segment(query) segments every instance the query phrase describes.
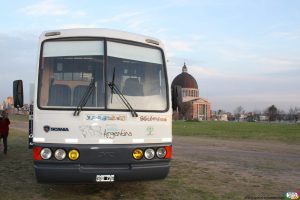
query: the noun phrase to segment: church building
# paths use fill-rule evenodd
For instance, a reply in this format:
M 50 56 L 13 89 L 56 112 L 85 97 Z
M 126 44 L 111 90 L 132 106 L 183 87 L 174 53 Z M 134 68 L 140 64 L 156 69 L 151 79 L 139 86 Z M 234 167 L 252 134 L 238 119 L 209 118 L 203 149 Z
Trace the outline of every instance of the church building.
M 194 77 L 188 73 L 187 67 L 185 63 L 184 62 L 184 66 L 182 68 L 182 73 L 176 76 L 173 81 L 170 88 L 174 89 L 176 85 L 177 86 L 181 86 L 182 90 L 182 98 L 183 104 L 188 105 L 189 105 L 188 113 L 185 114 L 185 118 L 191 120 L 210 120 L 211 118 L 211 104 L 208 100 L 201 97 L 200 96 L 198 85 Z M 178 111 L 173 111 L 174 118 L 180 118 Z

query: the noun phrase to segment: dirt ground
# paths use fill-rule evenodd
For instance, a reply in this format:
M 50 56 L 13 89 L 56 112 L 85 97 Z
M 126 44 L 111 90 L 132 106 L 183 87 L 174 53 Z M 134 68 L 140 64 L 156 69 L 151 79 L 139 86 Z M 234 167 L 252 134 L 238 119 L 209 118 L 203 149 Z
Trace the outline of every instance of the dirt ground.
M 211 192 L 215 191 L 220 194 L 227 194 L 229 198 L 231 192 L 233 196 L 247 197 L 283 197 L 284 193 L 290 191 L 300 191 L 300 146 L 281 143 L 279 142 L 228 140 L 194 137 L 174 137 L 174 160 L 178 160 L 190 163 L 195 166 L 200 170 L 197 177 L 203 179 L 200 186 L 205 188 Z
M 173 158 L 171 171 L 169 177 L 171 181 L 182 180 L 182 183 L 192 185 L 196 191 L 204 191 L 205 193 L 212 194 L 215 199 L 254 199 L 260 196 L 260 199 L 274 197 L 283 199 L 284 193 L 290 191 L 300 191 L 300 145 L 283 143 L 278 141 L 237 140 L 231 140 L 197 137 L 187 137 L 175 136 L 173 145 Z M 12 122 L 11 127 L 18 130 L 27 131 L 27 123 L 23 122 Z M 208 199 L 205 197 L 201 197 L 199 192 L 199 199 Z
M 10 128 L 12 128 L 20 131 L 27 132 L 28 132 L 28 122 L 16 121 L 11 121 Z

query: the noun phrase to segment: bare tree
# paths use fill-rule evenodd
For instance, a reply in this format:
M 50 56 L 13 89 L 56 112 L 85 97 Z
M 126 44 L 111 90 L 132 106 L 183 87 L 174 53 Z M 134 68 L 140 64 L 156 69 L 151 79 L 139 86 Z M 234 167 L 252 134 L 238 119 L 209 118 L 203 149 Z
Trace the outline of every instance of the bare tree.
M 3 101 L 3 105 L 2 103 L 3 107 L 4 111 L 7 107 L 7 105 L 5 101 Z
M 183 118 L 184 119 L 191 119 L 192 117 L 191 113 L 192 109 L 192 103 L 190 102 L 184 102 L 179 108 L 179 113 Z
M 278 114 L 278 110 L 276 106 L 275 105 L 271 105 L 271 106 L 267 108 L 266 113 L 268 115 L 269 119 L 269 121 L 273 121 L 277 120 Z
M 296 107 L 295 108 L 296 113 L 295 122 L 297 122 L 300 118 L 300 108 Z
M 227 114 L 227 117 L 229 121 L 234 121 L 235 120 L 235 116 L 231 113 L 229 112 L 225 113 Z
M 296 107 L 293 108 L 291 107 L 288 112 L 288 119 L 289 121 L 293 121 L 297 122 L 299 120 L 300 116 L 300 108 Z
M 288 120 L 290 121 L 294 121 L 296 116 L 296 108 L 293 108 L 291 106 L 288 112 Z
M 224 114 L 226 112 L 223 110 L 219 109 L 217 112 L 218 115 Z
M 261 111 L 257 110 L 254 110 L 253 113 L 253 117 L 255 121 L 259 121 L 260 119 Z
M 286 114 L 284 110 L 278 110 L 277 114 L 278 112 L 277 118 L 280 122 L 281 121 L 285 119 Z
M 241 115 L 245 113 L 245 111 L 242 106 L 238 106 L 234 111 L 234 114 L 237 120 L 240 121 L 240 119 Z

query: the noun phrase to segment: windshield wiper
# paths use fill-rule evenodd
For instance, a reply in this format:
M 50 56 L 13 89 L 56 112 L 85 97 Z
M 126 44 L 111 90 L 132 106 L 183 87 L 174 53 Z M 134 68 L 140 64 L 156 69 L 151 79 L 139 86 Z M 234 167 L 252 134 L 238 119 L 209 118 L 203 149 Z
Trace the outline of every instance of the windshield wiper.
M 138 117 L 138 115 L 134 109 L 133 109 L 131 105 L 128 101 L 124 96 L 117 86 L 116 86 L 114 82 L 115 82 L 115 68 L 114 68 L 112 80 L 112 82 L 109 82 L 108 85 L 110 87 L 111 91 L 111 102 L 112 104 L 113 95 L 114 93 L 118 94 L 118 95 L 122 101 L 129 110 L 131 113 L 132 117 Z
M 93 92 L 95 88 L 95 80 L 92 78 L 90 83 L 79 103 L 76 109 L 75 110 L 73 115 L 75 116 L 79 116 L 79 115 L 82 110 L 82 109 L 86 104 L 89 98 Z
M 114 89 L 113 89 L 115 85 L 114 83 L 115 81 L 115 69 L 114 67 L 113 73 L 112 82 L 109 83 L 109 87 L 111 88 L 111 105 L 113 100 Z M 111 87 L 110 85 L 111 83 Z

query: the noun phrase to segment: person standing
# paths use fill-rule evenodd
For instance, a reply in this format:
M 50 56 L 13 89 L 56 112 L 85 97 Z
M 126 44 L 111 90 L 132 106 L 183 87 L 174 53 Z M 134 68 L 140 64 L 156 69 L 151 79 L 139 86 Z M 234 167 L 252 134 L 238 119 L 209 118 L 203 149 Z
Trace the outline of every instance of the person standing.
M 5 156 L 7 153 L 7 140 L 9 132 L 9 126 L 10 122 L 8 118 L 8 115 L 6 111 L 2 111 L 1 115 L 3 115 L 0 118 L 0 140 L 3 139 L 4 151 Z

